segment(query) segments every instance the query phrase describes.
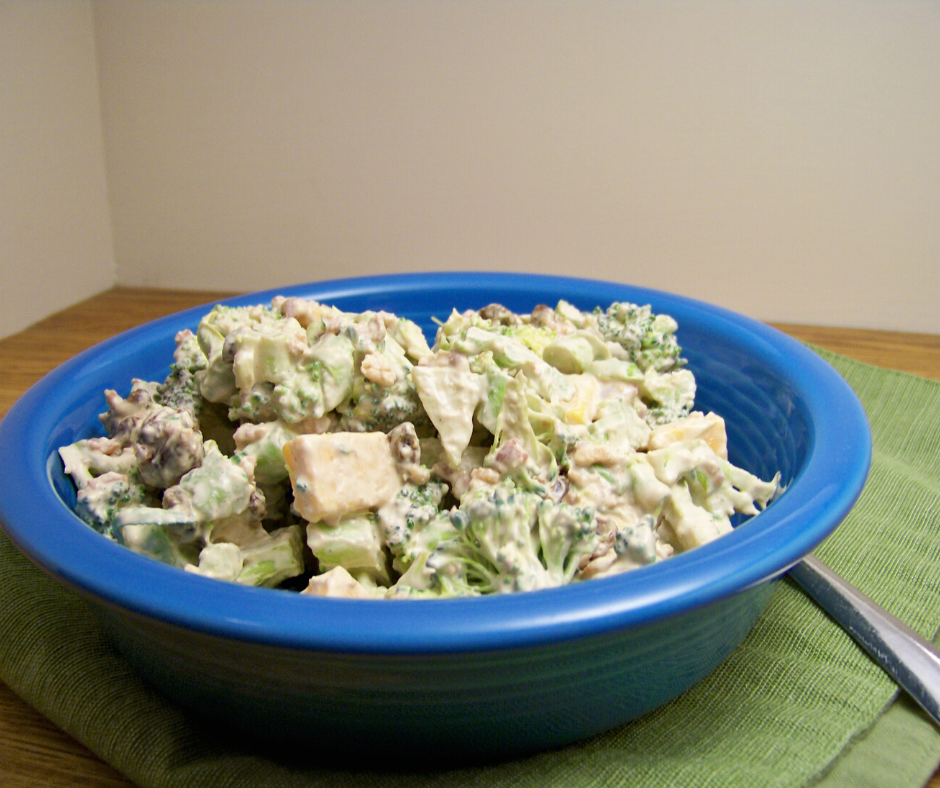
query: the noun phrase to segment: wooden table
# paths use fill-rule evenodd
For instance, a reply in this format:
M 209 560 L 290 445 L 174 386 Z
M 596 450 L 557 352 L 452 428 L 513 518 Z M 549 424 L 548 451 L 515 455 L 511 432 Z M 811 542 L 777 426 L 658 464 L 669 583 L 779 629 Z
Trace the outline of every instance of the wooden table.
M 117 333 L 164 315 L 223 297 L 224 293 L 115 288 L 78 304 L 36 324 L 19 334 L 0 340 L 0 367 L 5 371 L 0 384 L 0 415 L 5 414 L 19 396 L 44 374 L 82 350 Z M 0 683 L 0 785 L 11 788 L 130 788 L 129 781 L 32 709 L 4 685 Z M 869 363 L 940 380 L 940 336 L 854 329 L 777 325 L 781 329 L 795 337 Z M 940 788 L 940 771 L 930 781 L 929 788 Z

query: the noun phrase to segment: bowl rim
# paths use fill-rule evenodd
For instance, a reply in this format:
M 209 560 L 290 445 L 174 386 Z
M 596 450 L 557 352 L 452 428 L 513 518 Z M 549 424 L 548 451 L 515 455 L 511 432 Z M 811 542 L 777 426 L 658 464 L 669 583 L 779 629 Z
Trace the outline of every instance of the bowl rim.
M 718 306 L 658 290 L 593 279 L 497 272 L 449 272 L 398 274 L 317 281 L 241 295 L 178 312 L 114 336 L 60 365 L 31 387 L 0 422 L 0 466 L 9 474 L 0 502 L 1 525 L 15 545 L 45 572 L 103 606 L 221 637 L 293 648 L 364 653 L 428 654 L 528 647 L 644 625 L 709 604 L 783 574 L 834 530 L 855 503 L 866 481 L 871 459 L 871 435 L 864 410 L 855 393 L 833 367 L 807 347 L 770 326 Z M 811 414 L 827 413 L 833 417 L 813 420 L 807 462 L 782 496 L 756 520 L 714 542 L 642 569 L 560 588 L 489 597 L 424 600 L 360 600 L 312 597 L 284 591 L 245 587 L 201 577 L 132 553 L 89 529 L 61 500 L 51 484 L 52 463 L 58 459 L 49 439 L 64 412 L 69 383 L 101 372 L 114 350 L 133 352 L 196 322 L 216 302 L 233 306 L 268 303 L 274 295 L 299 295 L 327 302 L 340 298 L 373 298 L 389 293 L 429 293 L 443 287 L 503 291 L 552 290 L 567 300 L 595 301 L 602 306 L 617 299 L 654 304 L 654 311 L 678 314 L 681 333 L 684 312 L 718 326 L 729 338 L 781 369 Z

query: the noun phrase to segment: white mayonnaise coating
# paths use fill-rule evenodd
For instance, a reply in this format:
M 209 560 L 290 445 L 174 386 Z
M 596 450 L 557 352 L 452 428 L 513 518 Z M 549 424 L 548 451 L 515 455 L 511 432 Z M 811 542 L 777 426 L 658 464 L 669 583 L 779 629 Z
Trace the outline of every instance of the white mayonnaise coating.
M 724 420 L 718 414 L 693 411 L 696 382 L 681 356 L 675 321 L 644 306 L 621 303 L 587 313 L 564 301 L 517 315 L 495 303 L 476 311 L 451 311 L 430 347 L 417 324 L 386 312 L 349 313 L 314 301 L 277 297 L 269 307 L 215 307 L 194 332 L 181 331 L 170 373 L 162 383 L 135 381 L 127 398 L 107 391 L 106 437 L 91 437 L 59 449 L 66 470 L 77 486 L 76 512 L 98 531 L 139 553 L 208 578 L 251 585 L 284 586 L 308 594 L 374 599 L 453 596 L 537 590 L 640 568 L 729 533 L 734 515 L 754 516 L 767 506 L 777 491 L 779 475 L 768 482 L 730 463 Z

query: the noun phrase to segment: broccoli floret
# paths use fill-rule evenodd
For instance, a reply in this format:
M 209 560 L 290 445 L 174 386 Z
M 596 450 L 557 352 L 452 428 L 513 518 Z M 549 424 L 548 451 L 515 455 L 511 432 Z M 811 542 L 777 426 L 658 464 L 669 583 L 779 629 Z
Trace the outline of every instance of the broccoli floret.
M 210 402 L 227 403 L 239 390 L 233 366 L 238 349 L 239 336 L 257 336 L 262 330 L 270 334 L 275 327 L 288 323 L 276 311 L 263 307 L 230 307 L 218 305 L 201 320 L 196 335 L 199 346 L 207 360 L 206 366 L 196 372 L 200 394 Z M 243 388 L 248 389 L 252 385 L 243 383 Z
M 187 329 L 177 333 L 175 339 L 177 346 L 169 375 L 155 390 L 153 398 L 156 403 L 172 408 L 186 410 L 198 419 L 206 403 L 199 391 L 197 373 L 206 368 L 208 361 L 194 333 Z
M 467 495 L 459 507 L 432 517 L 409 533 L 401 545 L 398 566 L 406 570 L 392 591 L 394 596 L 419 594 L 441 596 L 494 593 L 541 588 L 554 584 L 539 558 L 539 542 L 535 526 L 539 496 L 516 489 L 510 481 L 495 487 L 482 488 Z
M 389 335 L 377 344 L 373 344 L 365 334 L 350 327 L 349 332 L 357 349 L 356 362 L 356 374 L 352 375 L 349 396 L 335 409 L 340 418 L 339 429 L 351 431 L 379 431 L 387 433 L 404 422 L 411 422 L 417 426 L 427 424 L 428 420 L 410 372 L 413 367 L 401 346 Z
M 296 366 L 296 373 L 290 380 L 271 386 L 272 412 L 279 414 L 285 422 L 294 423 L 301 421 L 311 415 L 324 415 L 319 411 L 324 411 L 322 385 L 322 363 L 318 360 L 310 360 L 304 359 Z
M 464 561 L 454 553 L 435 552 L 435 553 L 424 552 L 418 556 L 396 583 L 387 591 L 386 596 L 390 598 L 434 598 L 464 596 L 476 596 L 481 593 L 480 589 L 468 581 Z
M 378 521 L 382 528 L 385 540 L 396 562 L 396 569 L 403 571 L 418 552 L 411 543 L 414 534 L 424 529 L 430 521 L 440 514 L 440 504 L 448 486 L 435 478 L 422 485 L 406 484 L 393 499 L 378 510 Z
M 141 480 L 149 486 L 167 488 L 177 483 L 182 476 L 201 462 L 203 455 L 203 437 L 193 416 L 189 411 L 172 408 L 156 403 L 148 386 L 140 381 L 135 381 L 132 390 L 125 400 L 112 390 L 106 390 L 105 397 L 110 409 L 99 417 L 106 429 L 110 438 L 124 446 L 132 446 L 137 460 Z
M 649 305 L 641 306 L 624 302 L 611 304 L 606 311 L 596 308 L 594 314 L 599 330 L 606 340 L 618 344 L 627 352 L 629 359 L 644 371 L 651 369 L 661 372 L 682 367 L 687 363 L 680 356 L 681 350 L 674 335 L 678 327 L 676 321 L 668 315 L 655 315 Z
M 694 402 L 696 383 L 692 372 L 686 369 L 680 369 L 661 373 L 652 370 L 648 370 L 639 386 L 641 399 L 648 407 L 646 421 L 653 426 L 670 423 L 686 417 L 691 412 Z
M 358 375 L 354 381 L 351 396 L 336 410 L 340 416 L 339 429 L 356 432 L 380 431 L 387 433 L 404 422 L 411 422 L 417 425 L 427 424 L 427 418 L 410 376 L 406 379 L 386 387 Z
M 174 507 L 191 511 L 199 521 L 207 523 L 232 517 L 248 510 L 255 487 L 253 480 L 239 463 L 224 456 L 210 441 L 206 446 L 205 455 L 202 464 L 184 475 L 177 486 L 168 491 L 163 503 L 172 502 Z
M 593 507 L 577 507 L 562 503 L 555 503 L 549 499 L 544 499 L 538 506 L 538 530 L 541 547 L 541 556 L 555 586 L 570 583 L 578 571 L 582 559 L 592 554 L 599 544 L 595 514 Z
M 577 573 L 582 558 L 591 554 L 598 545 L 597 524 L 592 507 L 581 508 L 555 502 L 517 488 L 510 480 L 497 486 L 478 489 L 466 496 L 459 508 L 434 517 L 412 537 L 412 544 L 423 542 L 409 568 L 402 585 L 418 581 L 423 590 L 436 590 L 441 593 L 499 593 L 553 587 L 570 582 Z
M 137 473 L 138 461 L 132 446 L 126 445 L 121 441 L 103 437 L 96 437 L 78 441 L 59 449 L 65 472 L 71 476 L 78 491 L 86 486 L 93 478 L 109 472 L 125 474 Z
M 643 565 L 652 563 L 657 560 L 655 529 L 656 519 L 650 514 L 646 514 L 634 525 L 627 526 L 617 531 L 614 542 L 614 550 L 619 557 L 627 557 L 637 564 Z
M 112 472 L 107 472 L 89 480 L 85 486 L 77 492 L 76 513 L 84 521 L 100 533 L 113 539 L 111 528 L 116 514 L 122 509 L 135 506 L 159 505 L 156 496 L 136 478 L 136 473 L 128 474 Z

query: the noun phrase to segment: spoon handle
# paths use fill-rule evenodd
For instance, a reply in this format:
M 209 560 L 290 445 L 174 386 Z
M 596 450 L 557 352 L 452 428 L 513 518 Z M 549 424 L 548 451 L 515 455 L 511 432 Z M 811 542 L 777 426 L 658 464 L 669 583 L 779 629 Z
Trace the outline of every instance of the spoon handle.
M 940 649 L 882 608 L 810 554 L 789 571 L 789 575 L 865 649 L 868 653 L 924 710 L 936 723 L 940 724 Z

